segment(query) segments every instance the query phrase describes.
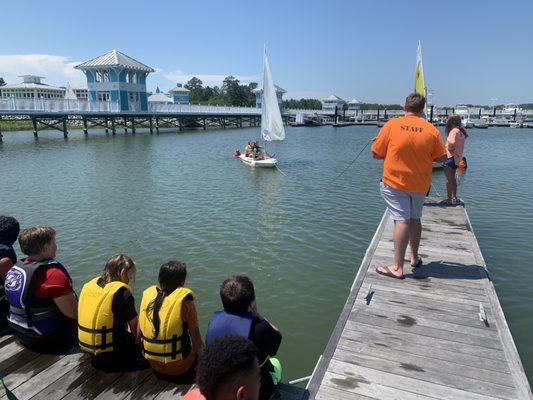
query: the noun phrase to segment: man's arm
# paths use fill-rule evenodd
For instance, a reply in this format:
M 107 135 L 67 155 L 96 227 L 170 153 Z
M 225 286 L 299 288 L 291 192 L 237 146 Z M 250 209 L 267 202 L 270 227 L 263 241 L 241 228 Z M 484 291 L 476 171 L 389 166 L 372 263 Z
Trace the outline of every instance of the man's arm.
M 0 258 L 0 276 L 3 280 L 5 277 L 5 276 L 9 270 L 13 265 L 12 260 L 8 257 L 3 257 L 5 258 Z
M 59 297 L 53 298 L 54 302 L 63 315 L 71 319 L 77 320 L 78 310 L 78 302 L 75 294 L 73 292 Z
M 372 139 L 371 151 L 373 158 L 378 159 L 384 159 L 386 155 L 387 151 L 389 134 L 390 128 L 387 123 L 385 126 L 383 126 L 376 137 Z

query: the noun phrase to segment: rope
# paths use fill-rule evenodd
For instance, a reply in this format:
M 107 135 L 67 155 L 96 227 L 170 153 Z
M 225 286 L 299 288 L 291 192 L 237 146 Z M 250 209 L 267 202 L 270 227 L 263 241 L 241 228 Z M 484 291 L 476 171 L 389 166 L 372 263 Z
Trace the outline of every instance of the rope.
M 356 156 L 341 173 L 336 176 L 329 184 L 333 183 L 339 178 L 356 162 L 359 157 L 372 141 L 372 139 L 370 139 L 360 151 Z
M 277 164 L 276 162 L 276 167 L 281 174 L 285 176 L 288 176 L 285 172 L 281 170 Z

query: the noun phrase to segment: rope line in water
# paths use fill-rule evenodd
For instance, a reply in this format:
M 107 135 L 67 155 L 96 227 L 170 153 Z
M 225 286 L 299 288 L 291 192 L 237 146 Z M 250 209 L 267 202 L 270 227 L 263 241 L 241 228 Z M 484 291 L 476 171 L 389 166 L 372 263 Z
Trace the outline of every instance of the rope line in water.
M 356 162 L 359 157 L 372 141 L 372 139 L 370 139 L 360 151 L 353 160 L 349 163 L 345 169 L 332 180 L 331 179 L 330 184 L 333 183 L 339 178 Z

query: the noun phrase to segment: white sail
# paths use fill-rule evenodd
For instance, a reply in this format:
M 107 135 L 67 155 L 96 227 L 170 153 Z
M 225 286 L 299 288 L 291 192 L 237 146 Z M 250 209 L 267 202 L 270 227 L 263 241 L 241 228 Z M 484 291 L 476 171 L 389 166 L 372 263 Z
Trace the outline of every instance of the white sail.
M 285 132 L 279 106 L 275 87 L 273 82 L 267 55 L 265 50 L 263 62 L 263 81 L 261 131 L 262 138 L 266 141 L 283 140 L 285 139 Z

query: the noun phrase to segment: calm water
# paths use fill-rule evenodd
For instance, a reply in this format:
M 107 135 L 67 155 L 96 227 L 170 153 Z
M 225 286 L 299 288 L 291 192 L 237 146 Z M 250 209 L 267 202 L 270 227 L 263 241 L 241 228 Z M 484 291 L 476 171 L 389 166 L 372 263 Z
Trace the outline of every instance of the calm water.
M 65 141 L 58 132 L 45 132 L 36 143 L 30 133 L 5 133 L 0 149 L 0 170 L 2 177 L 0 213 L 15 215 L 24 227 L 39 224 L 52 225 L 58 232 L 58 259 L 69 267 L 78 291 L 83 283 L 97 274 L 111 255 L 120 251 L 132 255 L 138 267 L 135 291 L 138 306 L 143 288 L 156 282 L 159 266 L 170 258 L 186 261 L 189 271 L 188 284 L 196 293 L 201 326 L 204 333 L 210 313 L 220 308 L 218 286 L 229 274 L 248 274 L 255 282 L 259 310 L 280 328 L 284 336 L 280 353 L 288 380 L 310 374 L 330 335 L 360 263 L 384 209 L 378 194 L 379 164 L 366 153 L 338 182 L 330 182 L 377 131 L 377 127 L 316 128 L 288 128 L 286 142 L 273 144 L 270 150 L 278 155 L 284 175 L 277 171 L 250 169 L 232 157 L 233 150 L 258 134 L 252 129 L 198 132 L 106 136 L 102 132 L 91 134 L 87 140 L 79 131 Z M 466 150 L 470 168 L 459 190 L 465 201 L 480 244 L 529 377 L 533 377 L 533 314 L 531 310 L 533 219 L 531 200 L 533 196 L 533 173 L 529 156 L 533 145 L 533 130 L 500 129 L 471 130 Z M 444 178 L 441 173 L 435 176 L 438 193 L 444 193 Z

